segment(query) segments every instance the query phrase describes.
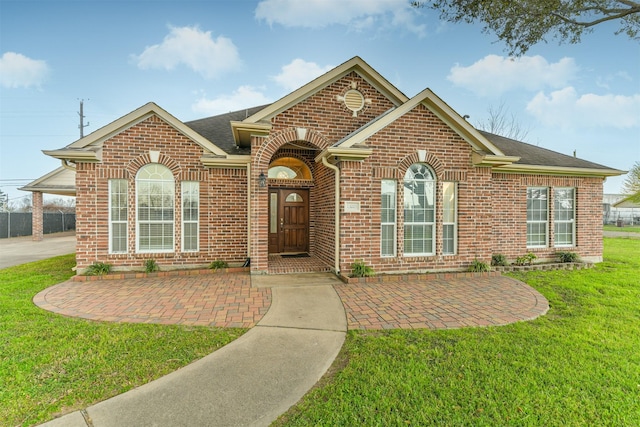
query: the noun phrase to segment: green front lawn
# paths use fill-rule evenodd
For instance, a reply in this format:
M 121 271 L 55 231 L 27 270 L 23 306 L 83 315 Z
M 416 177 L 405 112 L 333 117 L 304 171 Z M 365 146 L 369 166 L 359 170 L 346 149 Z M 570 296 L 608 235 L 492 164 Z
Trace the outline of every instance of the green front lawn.
M 349 331 L 345 345 L 333 367 L 334 373 L 324 378 L 320 386 L 308 394 L 275 424 L 286 426 L 400 426 L 408 425 L 467 426 L 639 426 L 640 419 L 640 241 L 628 239 L 605 239 L 605 261 L 590 270 L 521 273 L 513 276 L 536 288 L 550 301 L 551 309 L 547 315 L 533 321 L 498 327 L 439 331 L 424 330 L 404 331 Z
M 32 425 L 52 419 L 54 415 L 85 407 L 153 380 L 208 354 L 240 336 L 245 330 L 197 327 L 165 326 L 161 325 L 104 323 L 64 317 L 37 308 L 31 301 L 34 295 L 41 290 L 67 279 L 72 275 L 71 269 L 75 263 L 73 254 L 0 270 L 0 426 Z

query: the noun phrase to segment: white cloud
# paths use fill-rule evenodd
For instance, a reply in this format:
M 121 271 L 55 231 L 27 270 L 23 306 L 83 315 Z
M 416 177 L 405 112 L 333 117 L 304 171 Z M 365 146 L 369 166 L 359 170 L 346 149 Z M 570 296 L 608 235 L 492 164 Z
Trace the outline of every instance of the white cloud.
M 457 86 L 464 87 L 481 96 L 498 96 L 507 91 L 515 89 L 523 89 L 531 91 L 541 90 L 546 87 L 559 88 L 566 86 L 568 82 L 574 79 L 579 68 L 575 63 L 574 59 L 565 57 L 554 63 L 549 63 L 543 56 L 527 56 L 512 58 L 495 55 L 488 55 L 467 67 L 456 65 L 452 67 L 447 78 Z
M 45 81 L 49 74 L 49 68 L 46 62 L 42 60 L 35 60 L 18 53 L 12 52 L 5 52 L 0 59 L 0 85 L 7 88 L 13 88 L 39 86 Z
M 426 25 L 415 23 L 415 17 L 419 15 L 419 11 L 415 8 L 411 8 L 409 1 L 405 0 L 348 0 L 262 0 L 255 9 L 255 19 L 266 21 L 269 25 L 278 24 L 287 27 L 320 28 L 335 24 L 350 26 L 355 31 L 373 27 L 377 20 L 383 23 L 378 25 L 389 25 L 402 28 L 423 37 L 426 30 Z
M 210 31 L 205 32 L 196 27 L 170 27 L 170 32 L 164 39 L 162 43 L 147 47 L 141 54 L 133 57 L 138 67 L 142 69 L 157 68 L 171 70 L 180 64 L 185 65 L 206 78 L 215 77 L 222 73 L 238 69 L 241 63 L 237 49 L 231 39 L 221 36 L 213 39 Z
M 240 110 L 244 108 L 249 108 L 273 102 L 265 96 L 259 89 L 251 86 L 241 86 L 230 95 L 222 95 L 213 99 L 207 99 L 204 95 L 192 105 L 192 111 L 208 115 L 215 115 Z
M 541 91 L 527 104 L 527 111 L 543 123 L 547 125 L 565 128 L 592 127 L 610 127 L 624 129 L 640 126 L 640 94 L 631 95 L 629 96 L 608 94 L 604 95 L 590 94 L 579 95 L 573 87 L 568 87 L 552 92 L 547 96 Z
M 313 62 L 308 62 L 298 58 L 293 60 L 290 64 L 283 66 L 280 74 L 279 74 L 271 78 L 288 91 L 295 90 L 319 76 L 334 68 L 333 64 L 322 67 Z

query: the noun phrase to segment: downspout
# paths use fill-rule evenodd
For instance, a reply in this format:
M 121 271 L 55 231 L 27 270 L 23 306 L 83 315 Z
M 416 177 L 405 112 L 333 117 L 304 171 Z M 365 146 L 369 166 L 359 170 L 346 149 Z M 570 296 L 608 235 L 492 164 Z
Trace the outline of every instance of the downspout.
M 77 169 L 73 166 L 69 165 L 68 161 L 65 159 L 61 159 L 62 166 L 66 169 L 73 171 L 74 171 Z
M 251 254 L 251 190 L 252 192 L 251 185 L 251 163 L 247 163 L 247 234 L 247 258 L 250 258 Z
M 335 187 L 334 191 L 335 195 L 335 234 L 334 241 L 335 239 L 334 267 L 336 274 L 340 274 L 340 203 L 340 170 L 337 166 L 330 164 L 325 156 L 323 156 L 322 161 L 323 165 L 333 170 L 335 174 Z

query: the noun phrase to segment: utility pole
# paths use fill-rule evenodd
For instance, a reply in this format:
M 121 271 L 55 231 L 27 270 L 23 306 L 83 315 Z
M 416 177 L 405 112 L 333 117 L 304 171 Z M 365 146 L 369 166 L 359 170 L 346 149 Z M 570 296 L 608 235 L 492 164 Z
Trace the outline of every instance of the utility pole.
M 80 138 L 84 138 L 84 128 L 90 125 L 89 121 L 85 126 L 84 122 L 84 118 L 85 118 L 83 111 L 83 105 L 84 99 L 80 99 L 80 110 L 78 114 L 79 114 L 80 120 L 79 127 L 78 125 L 80 132 Z

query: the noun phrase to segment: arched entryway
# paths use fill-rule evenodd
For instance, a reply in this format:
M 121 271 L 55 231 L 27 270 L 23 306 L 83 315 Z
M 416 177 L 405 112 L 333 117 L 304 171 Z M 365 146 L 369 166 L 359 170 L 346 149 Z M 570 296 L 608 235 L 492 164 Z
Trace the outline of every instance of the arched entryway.
M 253 175 L 263 176 L 262 186 L 258 185 L 252 191 L 252 225 L 251 265 L 253 273 L 276 273 L 318 271 L 330 271 L 333 264 L 335 219 L 334 210 L 334 172 L 315 160 L 326 145 L 324 138 L 311 132 L 294 131 L 277 134 L 266 140 L 257 148 L 252 164 Z

